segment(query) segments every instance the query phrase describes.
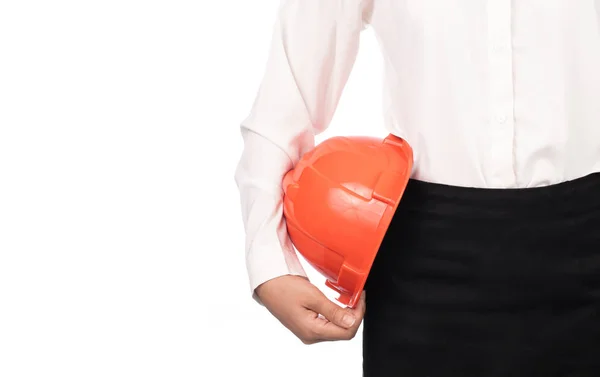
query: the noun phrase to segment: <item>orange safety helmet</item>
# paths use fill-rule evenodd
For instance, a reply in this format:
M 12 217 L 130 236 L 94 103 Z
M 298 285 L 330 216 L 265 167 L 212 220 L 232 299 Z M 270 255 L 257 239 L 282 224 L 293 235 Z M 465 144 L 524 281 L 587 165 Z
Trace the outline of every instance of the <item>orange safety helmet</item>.
M 326 277 L 326 285 L 340 294 L 338 301 L 352 308 L 356 306 L 376 255 L 408 182 L 411 173 L 413 161 L 412 149 L 405 140 L 391 134 L 384 139 L 363 136 L 357 137 L 334 137 L 326 140 L 304 155 L 295 168 L 287 173 L 283 179 L 284 199 L 284 214 L 292 243 L 309 264 Z

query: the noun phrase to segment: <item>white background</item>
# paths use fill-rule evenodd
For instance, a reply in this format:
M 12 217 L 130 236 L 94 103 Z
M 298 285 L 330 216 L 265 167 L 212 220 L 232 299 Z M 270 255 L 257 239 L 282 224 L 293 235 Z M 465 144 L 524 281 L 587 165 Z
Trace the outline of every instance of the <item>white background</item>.
M 146 376 L 361 376 L 361 333 L 352 341 L 305 346 L 250 297 L 244 257 L 244 236 L 237 188 L 232 177 L 243 146 L 238 126 L 250 109 L 265 67 L 278 0 L 186 1 L 33 1 L 0 1 L 0 376 Z M 381 64 L 377 42 L 369 30 L 363 33 L 360 54 L 331 127 L 318 140 L 338 134 L 384 135 L 380 108 Z M 309 269 L 310 278 L 324 290 L 322 279 Z

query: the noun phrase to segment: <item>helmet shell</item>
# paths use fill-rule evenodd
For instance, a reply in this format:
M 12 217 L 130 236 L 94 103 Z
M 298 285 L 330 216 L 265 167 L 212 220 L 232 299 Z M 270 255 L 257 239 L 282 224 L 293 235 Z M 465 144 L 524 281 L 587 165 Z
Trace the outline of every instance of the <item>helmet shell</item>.
M 326 285 L 340 294 L 338 301 L 350 307 L 355 307 L 362 291 L 373 262 L 408 182 L 413 167 L 413 152 L 407 142 L 392 134 L 384 139 L 364 136 L 333 137 L 324 141 L 303 156 L 297 165 L 285 175 L 283 182 L 284 196 L 284 214 L 289 234 L 293 244 L 306 261 L 326 278 Z

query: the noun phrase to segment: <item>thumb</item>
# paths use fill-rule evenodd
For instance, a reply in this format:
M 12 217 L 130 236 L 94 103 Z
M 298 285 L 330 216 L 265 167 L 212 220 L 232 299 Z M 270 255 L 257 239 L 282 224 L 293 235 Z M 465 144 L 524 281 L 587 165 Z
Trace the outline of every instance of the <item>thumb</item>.
M 357 319 L 352 313 L 332 302 L 324 295 L 319 295 L 317 302 L 314 309 L 320 314 L 324 316 L 327 320 L 340 327 L 348 329 L 352 327 L 355 323 Z

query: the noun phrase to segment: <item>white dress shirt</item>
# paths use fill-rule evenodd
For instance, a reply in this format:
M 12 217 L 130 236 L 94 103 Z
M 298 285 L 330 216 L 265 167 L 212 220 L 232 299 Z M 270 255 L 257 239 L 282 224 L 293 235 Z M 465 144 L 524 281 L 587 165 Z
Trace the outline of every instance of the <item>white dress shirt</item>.
M 385 126 L 388 131 L 407 140 L 414 150 L 414 169 L 412 177 L 419 180 L 462 186 L 497 188 L 522 188 L 554 184 L 600 171 L 600 0 L 282 0 L 265 76 L 250 114 L 241 124 L 245 146 L 235 176 L 240 190 L 243 219 L 246 231 L 246 259 L 252 292 L 260 283 L 285 274 L 305 275 L 288 236 L 282 214 L 282 177 L 315 142 L 315 136 L 328 126 L 351 70 L 359 47 L 359 35 L 366 26 L 372 27 L 379 40 L 385 63 Z

